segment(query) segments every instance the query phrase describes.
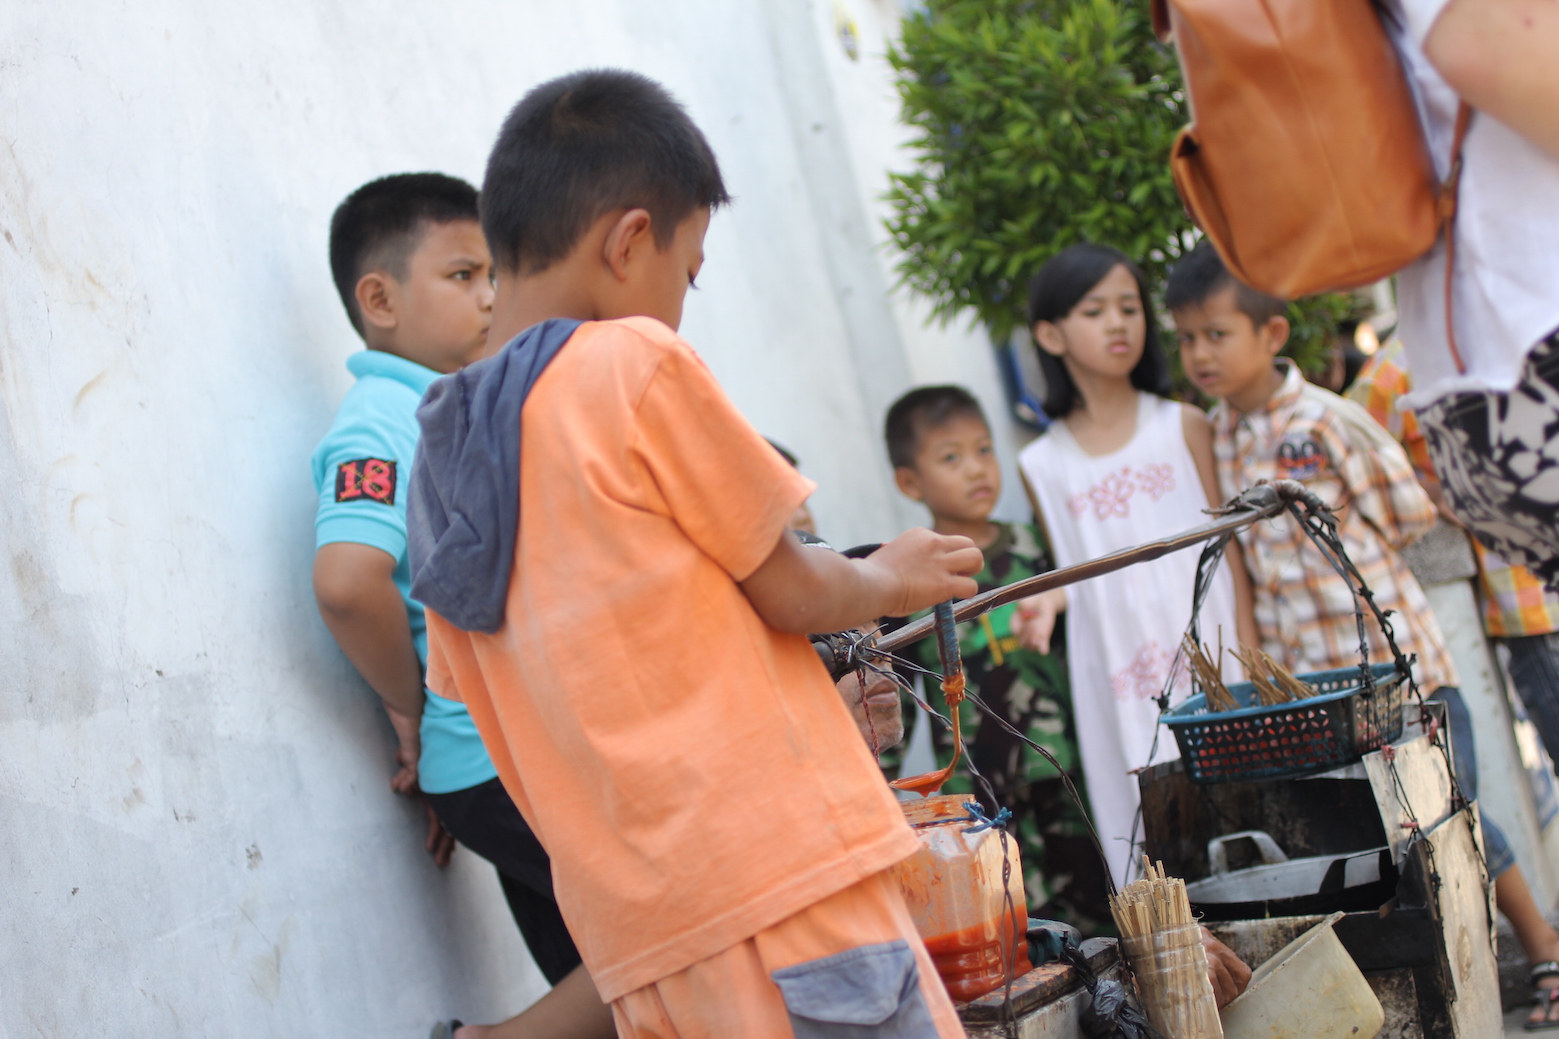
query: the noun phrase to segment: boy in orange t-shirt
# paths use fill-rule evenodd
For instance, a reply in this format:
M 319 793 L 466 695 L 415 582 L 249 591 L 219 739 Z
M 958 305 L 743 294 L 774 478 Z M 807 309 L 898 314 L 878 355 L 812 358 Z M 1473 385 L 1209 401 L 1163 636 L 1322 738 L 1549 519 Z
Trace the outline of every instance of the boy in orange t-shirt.
M 508 116 L 488 163 L 481 214 L 499 278 L 489 341 L 507 346 L 428 390 L 409 504 L 413 594 L 429 608 L 429 687 L 468 706 L 510 794 L 551 855 L 557 900 L 622 1037 L 839 1035 L 921 1038 L 964 1034 L 888 869 L 918 846 L 805 634 L 848 629 L 973 593 L 982 556 L 969 540 L 915 529 L 861 561 L 801 546 L 786 521 L 813 489 L 739 414 L 697 355 L 676 335 L 686 291 L 699 270 L 711 210 L 729 201 L 713 153 L 685 113 L 656 83 L 627 72 L 577 72 L 532 90 Z

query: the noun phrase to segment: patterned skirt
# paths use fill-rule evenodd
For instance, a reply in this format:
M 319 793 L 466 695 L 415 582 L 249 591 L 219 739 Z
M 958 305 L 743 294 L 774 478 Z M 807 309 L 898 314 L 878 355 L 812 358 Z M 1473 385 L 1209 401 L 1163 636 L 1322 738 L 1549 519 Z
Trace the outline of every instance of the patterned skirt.
M 1484 544 L 1511 562 L 1527 566 L 1552 589 L 1559 590 L 1559 334 L 1558 330 L 1530 352 L 1519 383 L 1506 394 L 1489 391 L 1454 393 L 1417 412 L 1434 466 L 1457 518 Z

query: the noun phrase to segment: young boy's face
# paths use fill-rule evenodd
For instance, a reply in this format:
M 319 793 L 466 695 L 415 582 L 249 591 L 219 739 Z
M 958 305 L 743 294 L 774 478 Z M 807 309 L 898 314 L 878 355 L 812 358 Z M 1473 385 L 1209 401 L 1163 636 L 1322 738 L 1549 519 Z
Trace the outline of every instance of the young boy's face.
M 450 373 L 482 356 L 491 319 L 494 292 L 491 280 L 491 257 L 478 222 L 460 219 L 454 222 L 427 225 L 406 264 L 405 278 L 394 279 L 396 320 L 393 349 L 407 358 L 439 372 Z
M 1239 406 L 1249 399 L 1253 391 L 1264 390 L 1272 381 L 1274 359 L 1286 341 L 1288 328 L 1286 320 L 1277 317 L 1258 328 L 1238 307 L 1235 286 L 1229 285 L 1208 296 L 1201 304 L 1183 306 L 1172 312 L 1183 367 L 1194 384 L 1209 396 L 1227 399 L 1242 411 L 1252 409 Z
M 1001 475 L 988 426 L 980 416 L 959 412 L 942 423 L 919 432 L 914 466 L 895 469 L 895 481 L 906 496 L 925 504 L 935 519 L 968 522 L 985 520 L 994 508 L 1001 491 Z

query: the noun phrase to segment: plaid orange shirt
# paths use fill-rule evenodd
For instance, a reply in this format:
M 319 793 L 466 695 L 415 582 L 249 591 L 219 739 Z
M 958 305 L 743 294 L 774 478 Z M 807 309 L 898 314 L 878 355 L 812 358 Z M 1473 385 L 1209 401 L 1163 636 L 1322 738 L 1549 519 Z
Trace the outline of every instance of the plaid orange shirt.
M 1559 630 L 1559 596 L 1549 591 L 1527 568 L 1512 565 L 1471 538 L 1477 559 L 1486 633 L 1492 637 L 1515 637 L 1546 634 Z M 1426 440 L 1412 411 L 1397 410 L 1397 401 L 1411 389 L 1411 380 L 1402 360 L 1402 341 L 1394 339 L 1368 360 L 1347 396 L 1366 408 L 1405 448 L 1421 482 L 1430 487 L 1439 484 L 1430 462 Z
M 1402 652 L 1419 656 L 1415 674 L 1425 692 L 1457 683 L 1455 670 L 1423 591 L 1396 551 L 1434 526 L 1436 512 L 1400 446 L 1356 404 L 1306 382 L 1291 362 L 1279 359 L 1285 378 L 1277 393 L 1258 411 L 1239 415 L 1221 401 L 1211 412 L 1220 491 L 1227 498 L 1263 480 L 1296 479 L 1335 509 L 1344 548 L 1383 610 L 1397 611 L 1390 619 Z M 1353 592 L 1291 517 L 1285 516 L 1257 523 L 1239 536 L 1255 589 L 1255 611 L 1264 649 L 1296 674 L 1358 666 L 1360 648 Z M 1389 649 L 1375 619 L 1366 615 L 1370 662 L 1389 662 Z

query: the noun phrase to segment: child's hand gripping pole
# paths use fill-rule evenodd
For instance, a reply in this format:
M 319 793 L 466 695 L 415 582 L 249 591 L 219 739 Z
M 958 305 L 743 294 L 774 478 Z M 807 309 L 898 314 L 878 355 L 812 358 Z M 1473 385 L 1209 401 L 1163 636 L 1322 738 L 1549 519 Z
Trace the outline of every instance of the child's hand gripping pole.
M 934 606 L 934 620 L 938 651 L 943 673 L 942 688 L 951 719 L 954 750 L 953 758 L 945 768 L 918 776 L 903 778 L 890 783 L 895 788 L 928 796 L 943 786 L 951 776 L 960 759 L 963 748 L 959 708 L 964 698 L 966 684 L 953 609 L 954 601 L 950 600 Z

